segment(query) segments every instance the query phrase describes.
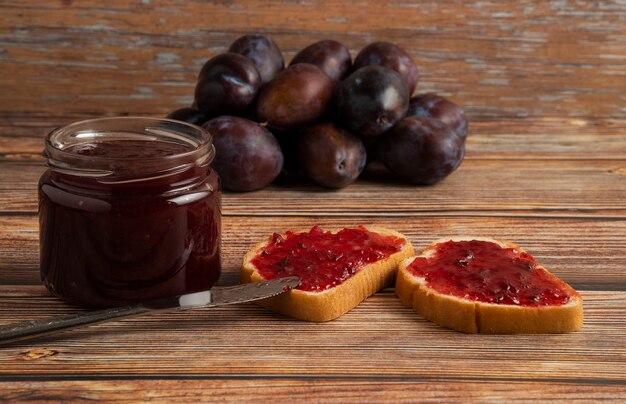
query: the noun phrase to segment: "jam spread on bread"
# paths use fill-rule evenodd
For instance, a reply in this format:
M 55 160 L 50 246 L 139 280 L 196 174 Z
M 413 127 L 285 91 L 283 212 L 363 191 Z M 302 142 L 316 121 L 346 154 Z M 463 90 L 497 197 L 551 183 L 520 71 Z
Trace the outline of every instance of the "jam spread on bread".
M 340 284 L 352 276 L 365 266 L 388 257 L 401 250 L 407 240 L 393 236 L 383 235 L 369 231 L 363 227 L 343 229 L 334 234 L 328 231 L 324 231 L 316 226 L 308 232 L 299 233 L 287 232 L 284 236 L 275 233 L 260 254 L 251 261 L 265 279 L 273 279 L 288 276 L 299 276 L 301 281 L 297 289 L 306 291 L 319 292 L 332 288 Z
M 492 242 L 474 240 L 470 241 L 449 241 L 438 244 L 437 248 L 427 257 L 418 257 L 408 266 L 408 270 L 416 276 L 424 278 L 428 287 L 440 293 L 480 302 L 524 306 L 538 306 L 561 305 L 568 303 L 574 292 L 570 287 L 540 267 L 531 255 L 512 248 L 504 248 Z

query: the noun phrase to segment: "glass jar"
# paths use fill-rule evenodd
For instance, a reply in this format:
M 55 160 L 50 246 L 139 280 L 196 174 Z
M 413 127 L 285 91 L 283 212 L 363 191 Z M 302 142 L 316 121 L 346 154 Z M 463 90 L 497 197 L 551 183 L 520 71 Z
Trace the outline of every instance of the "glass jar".
M 86 306 L 112 306 L 209 289 L 219 278 L 221 267 L 220 251 L 221 187 L 217 173 L 210 166 L 215 153 L 210 134 L 202 128 L 173 120 L 136 117 L 120 117 L 80 121 L 52 131 L 46 138 L 46 154 L 49 168 L 42 176 L 39 183 L 40 266 L 42 281 L 53 294 L 71 303 Z

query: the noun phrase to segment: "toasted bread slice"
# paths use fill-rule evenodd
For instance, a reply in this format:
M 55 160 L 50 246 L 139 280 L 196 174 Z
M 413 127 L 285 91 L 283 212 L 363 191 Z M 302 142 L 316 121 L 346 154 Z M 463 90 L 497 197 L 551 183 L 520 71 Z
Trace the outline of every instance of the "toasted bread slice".
M 413 247 L 405 236 L 395 231 L 380 227 L 373 226 L 361 227 L 356 228 L 395 240 L 399 244 L 396 251 L 385 257 L 366 264 L 359 264 L 355 267 L 350 267 L 353 274 L 346 278 L 336 282 L 337 284 L 323 290 L 307 290 L 302 286 L 312 286 L 316 282 L 314 278 L 325 277 L 320 271 L 323 265 L 314 264 L 310 267 L 311 275 L 293 272 L 293 275 L 301 275 L 302 282 L 298 288 L 272 298 L 262 300 L 256 303 L 262 306 L 283 314 L 303 320 L 314 322 L 323 322 L 335 319 L 349 311 L 364 300 L 384 287 L 393 284 L 399 263 L 406 258 L 414 255 Z M 255 258 L 262 254 L 266 253 L 275 236 L 259 243 L 244 256 L 242 265 L 241 278 L 241 283 L 255 282 L 267 280 L 255 264 Z M 287 232 L 280 236 L 286 239 L 291 235 L 307 233 L 308 231 Z M 301 254 L 296 258 L 302 263 Z M 328 259 L 334 259 L 332 252 Z
M 421 255 L 404 260 L 400 265 L 396 283 L 396 293 L 402 303 L 427 319 L 443 326 L 467 333 L 506 334 L 564 333 L 579 330 L 583 323 L 583 315 L 582 298 L 574 289 L 550 273 L 517 245 L 486 238 L 462 237 L 464 238 L 440 239 L 428 246 Z M 567 301 L 557 304 L 537 301 L 537 304 L 519 304 L 519 299 L 512 295 L 517 304 L 509 302 L 505 304 L 492 302 L 480 301 L 468 288 L 466 294 L 460 297 L 458 293 L 444 291 L 447 289 L 435 280 L 435 274 L 430 275 L 432 283 L 426 280 L 424 273 L 426 266 L 433 262 L 443 262 L 443 257 L 436 258 L 438 249 L 448 242 L 456 243 L 473 240 L 494 243 L 504 249 L 514 249 L 510 254 L 520 253 L 522 260 L 534 263 L 532 271 L 545 271 L 540 276 L 552 285 L 558 285 L 558 295 L 567 294 Z M 522 288 L 531 289 L 534 285 L 523 285 Z M 412 270 L 411 265 L 415 260 L 415 265 Z M 458 271 L 464 270 L 459 266 Z M 483 268 L 488 271 L 493 269 Z

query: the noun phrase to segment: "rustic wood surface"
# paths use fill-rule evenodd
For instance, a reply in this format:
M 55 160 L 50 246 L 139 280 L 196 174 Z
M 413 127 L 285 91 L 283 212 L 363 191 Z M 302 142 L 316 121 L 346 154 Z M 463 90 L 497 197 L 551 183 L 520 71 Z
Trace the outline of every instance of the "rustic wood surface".
M 173 401 L 300 402 L 426 401 L 589 400 L 624 402 L 626 396 L 626 5 L 621 1 L 507 1 L 485 2 L 437 1 L 362 1 L 357 5 L 339 1 L 101 1 L 43 0 L 0 2 L 0 324 L 80 311 L 49 296 L 39 279 L 36 183 L 44 168 L 42 137 L 52 128 L 83 118 L 136 114 L 158 116 L 190 103 L 196 75 L 203 62 L 243 34 L 255 31 L 272 35 L 289 60 L 300 48 L 318 39 L 333 38 L 343 42 L 355 53 L 368 42 L 382 39 L 400 44 L 416 59 L 422 76 L 417 92 L 438 91 L 464 106 L 471 120 L 466 160 L 455 174 L 433 187 L 408 187 L 376 168 L 357 183 L 338 191 L 325 191 L 310 183 L 277 185 L 249 194 L 224 194 L 224 284 L 236 283 L 240 257 L 254 242 L 273 231 L 319 224 L 333 227 L 366 223 L 385 225 L 406 233 L 418 250 L 439 237 L 466 234 L 499 238 L 519 243 L 555 273 L 582 292 L 586 324 L 580 332 L 564 335 L 514 336 L 463 335 L 431 324 L 400 305 L 391 287 L 383 290 L 338 320 L 324 324 L 299 323 L 251 304 L 177 314 L 164 314 L 99 325 L 60 336 L 0 348 L 0 401 Z

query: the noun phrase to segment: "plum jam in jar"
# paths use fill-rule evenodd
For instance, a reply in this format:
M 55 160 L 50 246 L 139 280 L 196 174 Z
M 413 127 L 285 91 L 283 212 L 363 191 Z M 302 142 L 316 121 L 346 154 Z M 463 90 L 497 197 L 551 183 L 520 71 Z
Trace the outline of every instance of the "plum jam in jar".
M 94 307 L 114 306 L 209 289 L 218 280 L 221 269 L 220 247 L 221 201 L 221 185 L 217 174 L 210 166 L 215 153 L 210 134 L 200 127 L 172 120 L 136 117 L 121 117 L 80 121 L 52 131 L 46 138 L 46 155 L 49 169 L 42 175 L 39 184 L 40 267 L 43 284 L 55 295 L 73 304 Z

